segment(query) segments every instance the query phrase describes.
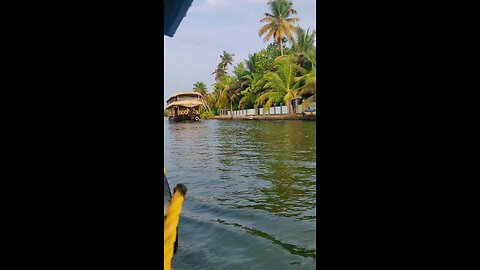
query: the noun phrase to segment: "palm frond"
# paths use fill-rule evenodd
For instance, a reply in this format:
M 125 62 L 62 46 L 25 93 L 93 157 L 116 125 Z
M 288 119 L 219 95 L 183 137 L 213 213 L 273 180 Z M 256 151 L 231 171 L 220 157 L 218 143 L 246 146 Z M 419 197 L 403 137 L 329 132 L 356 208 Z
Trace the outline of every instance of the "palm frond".
M 286 18 L 285 20 L 290 23 L 295 23 L 300 21 L 300 18 L 296 17 L 292 18 Z
M 275 38 L 276 33 L 276 29 L 272 28 L 268 34 L 266 35 L 265 36 L 263 40 L 264 42 L 268 42 L 268 41 L 273 35 Z
M 263 18 L 259 21 L 262 22 L 268 22 L 270 23 L 275 22 L 276 18 L 272 16 L 273 17 L 267 16 Z
M 276 28 L 275 27 L 275 24 L 274 23 L 271 23 L 267 24 L 261 27 L 258 33 L 259 37 L 263 36 L 266 32 L 271 30 Z

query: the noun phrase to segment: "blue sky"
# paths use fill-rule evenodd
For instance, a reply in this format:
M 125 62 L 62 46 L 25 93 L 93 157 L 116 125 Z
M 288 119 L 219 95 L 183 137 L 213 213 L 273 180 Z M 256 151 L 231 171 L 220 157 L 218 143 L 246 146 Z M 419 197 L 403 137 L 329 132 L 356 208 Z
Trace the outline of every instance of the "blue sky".
M 262 24 L 259 22 L 265 12 L 270 12 L 267 4 L 268 0 L 193 0 L 192 5 L 182 21 L 173 38 L 164 36 L 164 53 L 165 57 L 164 66 L 164 101 L 175 92 L 190 91 L 196 81 L 203 81 L 211 93 L 214 76 L 210 74 L 215 70 L 223 50 L 234 54 L 234 65 L 246 59 L 249 55 L 266 47 L 267 43 L 264 43 L 262 38 L 258 37 L 258 31 Z M 315 29 L 316 16 L 315 12 L 316 4 L 315 0 L 293 0 L 293 6 L 298 12 L 297 16 L 302 20 L 298 24 L 303 28 Z

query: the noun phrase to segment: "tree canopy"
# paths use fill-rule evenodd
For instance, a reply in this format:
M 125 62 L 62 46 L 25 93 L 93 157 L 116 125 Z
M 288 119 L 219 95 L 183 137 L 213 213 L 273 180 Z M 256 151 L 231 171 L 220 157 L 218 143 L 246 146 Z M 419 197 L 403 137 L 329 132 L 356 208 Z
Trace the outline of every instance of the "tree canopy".
M 306 106 L 301 106 L 304 108 L 316 100 L 316 30 L 304 29 L 297 24 L 301 19 L 293 16 L 298 13 L 293 7 L 293 2 L 289 0 L 273 0 L 267 2 L 270 12 L 265 14 L 260 21 L 265 24 L 261 26 L 258 34 L 265 42 L 272 40 L 267 46 L 259 51 L 248 55 L 247 59 L 235 63 L 235 54 L 224 50 L 220 56 L 220 61 L 212 74 L 215 78 L 215 82 L 212 86 L 212 93 L 208 92 L 207 86 L 202 82 L 196 82 L 193 86 L 193 90 L 203 95 L 204 115 L 218 115 L 220 109 L 234 110 L 239 109 L 250 109 L 257 105 L 266 109 L 275 104 L 282 103 L 289 107 L 290 113 L 294 113 L 293 100 L 298 99 L 303 101 Z M 229 66 L 233 67 L 232 72 L 228 71 Z

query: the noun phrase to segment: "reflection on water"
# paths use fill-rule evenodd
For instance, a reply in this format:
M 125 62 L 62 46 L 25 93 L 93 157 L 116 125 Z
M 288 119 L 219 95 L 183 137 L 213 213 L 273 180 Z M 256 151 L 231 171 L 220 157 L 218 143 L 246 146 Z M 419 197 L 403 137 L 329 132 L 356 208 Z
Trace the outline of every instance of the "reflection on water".
M 164 122 L 165 130 L 164 136 L 165 148 L 164 156 L 171 186 L 180 183 L 186 184 L 189 190 L 182 214 L 179 236 L 180 248 L 173 262 L 173 269 L 316 269 L 316 229 L 316 123 L 304 121 L 219 121 L 211 120 L 197 123 L 174 123 Z

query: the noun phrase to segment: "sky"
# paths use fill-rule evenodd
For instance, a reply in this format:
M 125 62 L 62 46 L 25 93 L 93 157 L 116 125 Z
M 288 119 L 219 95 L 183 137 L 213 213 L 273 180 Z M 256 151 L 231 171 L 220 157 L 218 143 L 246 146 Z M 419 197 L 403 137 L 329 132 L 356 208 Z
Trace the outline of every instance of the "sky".
M 193 0 L 192 5 L 183 19 L 173 38 L 164 36 L 164 79 L 164 103 L 173 94 L 177 92 L 191 91 L 195 82 L 200 81 L 205 83 L 209 92 L 212 92 L 212 85 L 215 81 L 212 74 L 220 60 L 220 56 L 224 50 L 234 54 L 234 65 L 246 59 L 248 55 L 259 51 L 268 45 L 258 35 L 258 31 L 263 24 L 259 22 L 265 12 L 270 12 L 267 4 L 268 0 Z M 296 16 L 301 19 L 298 24 L 303 28 L 316 29 L 316 0 L 293 0 L 293 7 L 298 12 Z

